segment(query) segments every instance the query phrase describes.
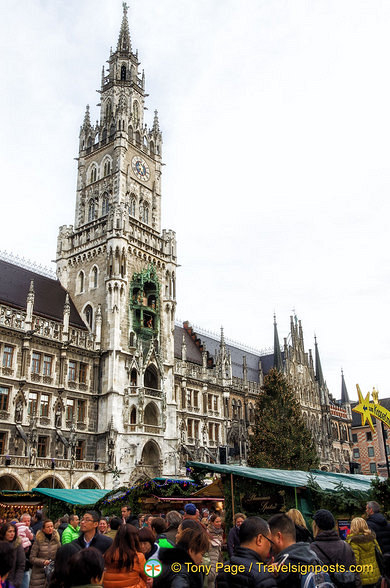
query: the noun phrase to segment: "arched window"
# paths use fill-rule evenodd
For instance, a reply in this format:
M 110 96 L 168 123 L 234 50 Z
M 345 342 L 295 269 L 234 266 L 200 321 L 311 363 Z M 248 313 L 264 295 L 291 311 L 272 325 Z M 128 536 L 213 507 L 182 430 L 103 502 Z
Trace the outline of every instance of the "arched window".
M 150 154 L 153 155 L 154 155 L 155 151 L 154 146 L 154 144 L 152 140 L 150 143 Z
M 130 424 L 136 424 L 136 409 L 137 408 L 133 407 L 130 414 Z
M 89 305 L 87 305 L 84 310 L 84 313 L 85 319 L 89 327 L 92 329 L 93 319 L 93 310 L 91 306 Z
M 102 207 L 102 216 L 104 216 L 108 214 L 109 210 L 109 197 L 107 193 L 106 192 L 103 196 Z
M 104 164 L 104 169 L 103 173 L 104 177 L 108 176 L 111 172 L 111 164 L 110 160 L 107 159 Z
M 136 369 L 132 368 L 134 369 L 131 370 L 130 379 L 131 386 L 136 386 L 137 384 L 137 373 Z M 134 336 L 134 333 L 131 334 Z
M 128 129 L 129 141 L 133 142 L 133 130 L 132 126 L 129 126 Z
M 141 145 L 141 136 L 139 132 L 137 131 L 135 135 L 136 144 L 139 146 Z
M 123 65 L 121 67 L 121 81 L 125 81 L 126 79 L 126 67 L 127 66 Z
M 89 202 L 88 213 L 88 222 L 90 222 L 94 220 L 95 218 L 95 204 L 94 200 L 91 199 Z
M 104 128 L 102 134 L 102 143 L 105 144 L 107 140 L 107 130 L 108 129 Z
M 80 293 L 84 292 L 84 272 L 82 271 L 80 271 L 78 278 L 78 292 Z
M 145 372 L 144 381 L 145 387 L 153 389 L 159 389 L 158 380 L 158 376 L 157 371 L 154 365 L 149 365 Z
M 135 197 L 132 197 L 130 201 L 130 203 L 129 212 L 130 216 L 135 216 L 136 206 L 136 204 Z
M 154 402 L 150 402 L 150 403 L 146 405 L 144 413 L 144 423 L 148 425 L 157 426 L 158 426 L 159 422 L 159 412 L 157 407 Z
M 93 288 L 97 288 L 98 286 L 98 269 L 95 265 L 92 269 L 92 274 L 91 287 Z
M 143 222 L 147 224 L 149 221 L 149 207 L 146 205 L 144 205 L 143 210 Z
M 113 138 L 115 134 L 115 125 L 113 122 L 110 127 L 110 131 L 109 134 L 110 138 Z
M 90 176 L 90 183 L 92 183 L 96 181 L 97 179 L 97 168 L 94 164 L 91 169 Z

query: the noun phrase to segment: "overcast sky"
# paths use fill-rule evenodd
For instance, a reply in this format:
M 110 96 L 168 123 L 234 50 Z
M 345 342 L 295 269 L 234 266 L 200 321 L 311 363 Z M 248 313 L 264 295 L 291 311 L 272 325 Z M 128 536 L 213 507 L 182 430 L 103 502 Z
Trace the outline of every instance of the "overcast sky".
M 177 232 L 179 264 L 177 317 L 215 332 L 223 325 L 227 337 L 260 349 L 273 344 L 273 313 L 277 315 L 281 342 L 289 331 L 289 317 L 294 312 L 302 320 L 306 349 L 313 347 L 316 333 L 325 377 L 332 395 L 340 397 L 342 367 L 351 398 L 356 398 L 356 382 L 365 393 L 376 385 L 382 397 L 389 396 L 389 328 L 390 106 L 390 2 L 371 0 L 300 1 L 258 0 L 131 0 L 129 16 L 133 49 L 138 48 L 146 78 L 148 124 L 157 107 L 164 141 L 163 226 Z M 73 224 L 79 132 L 86 104 L 90 104 L 92 122 L 99 117 L 98 101 L 102 66 L 117 41 L 122 13 L 120 0 L 0 0 L 0 30 L 2 65 L 0 172 L 2 181 L 0 248 L 48 265 L 55 256 L 58 225 Z

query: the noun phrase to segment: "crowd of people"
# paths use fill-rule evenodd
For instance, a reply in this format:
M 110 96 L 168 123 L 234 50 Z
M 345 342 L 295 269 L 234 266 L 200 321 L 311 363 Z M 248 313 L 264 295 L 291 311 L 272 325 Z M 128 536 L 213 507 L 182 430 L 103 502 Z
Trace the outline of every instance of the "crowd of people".
M 94 510 L 85 511 L 80 520 L 75 513 L 55 521 L 44 519 L 39 510 L 32 521 L 30 513 L 23 513 L 20 518 L 3 522 L 0 527 L 0 584 L 2 588 L 64 588 L 100 586 L 104 588 L 289 588 L 328 586 L 390 588 L 390 525 L 382 514 L 377 502 L 368 502 L 365 517 L 354 517 L 345 541 L 340 538 L 333 515 L 330 511 L 322 509 L 313 514 L 311 530 L 301 513 L 295 509 L 274 515 L 267 521 L 258 516 L 247 517 L 242 513 L 236 513 L 233 526 L 226 537 L 223 513 L 198 510 L 193 503 L 186 504 L 184 512 L 172 511 L 162 515 L 141 514 L 135 517 L 127 505 L 122 508 L 120 517 L 102 517 Z M 158 560 L 161 565 L 161 573 L 152 577 L 146 573 L 148 560 Z M 224 561 L 224 551 L 229 559 Z

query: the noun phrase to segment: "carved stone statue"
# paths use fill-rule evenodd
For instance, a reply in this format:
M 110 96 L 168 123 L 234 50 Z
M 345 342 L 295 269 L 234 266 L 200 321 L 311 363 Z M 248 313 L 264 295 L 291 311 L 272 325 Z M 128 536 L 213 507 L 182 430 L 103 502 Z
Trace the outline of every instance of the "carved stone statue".
M 130 416 L 129 401 L 130 401 L 129 397 L 128 390 L 125 390 L 124 396 L 123 407 L 123 420 L 124 426 L 128 425 L 130 420 Z
M 15 411 L 15 422 L 20 423 L 22 422 L 23 418 L 23 402 L 21 398 L 19 398 L 16 404 Z
M 57 429 L 61 429 L 62 427 L 62 408 L 60 403 L 58 403 L 56 408 L 55 415 L 55 426 Z
M 36 461 L 37 451 L 35 447 L 32 447 L 30 451 L 30 461 L 29 459 L 30 466 L 35 467 L 36 463 Z

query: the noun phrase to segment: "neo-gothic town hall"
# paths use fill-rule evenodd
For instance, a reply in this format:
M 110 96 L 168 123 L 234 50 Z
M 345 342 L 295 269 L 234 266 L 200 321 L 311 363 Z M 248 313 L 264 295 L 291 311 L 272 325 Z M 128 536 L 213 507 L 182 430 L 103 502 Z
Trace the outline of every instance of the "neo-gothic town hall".
M 179 325 L 175 322 L 177 266 L 177 246 L 174 231 L 161 228 L 162 135 L 156 111 L 151 129 L 144 124 L 145 80 L 139 69 L 138 53 L 133 53 L 125 5 L 116 51 L 110 53 L 108 70 L 102 72 L 100 95 L 100 121 L 92 126 L 88 106 L 80 129 L 77 185 L 74 226 L 60 226 L 56 254 L 57 278 L 2 254 L 0 258 L 0 489 L 26 490 L 35 487 L 111 488 L 114 472 L 122 485 L 145 476 L 184 476 L 186 460 L 246 463 L 249 429 L 255 417 L 256 400 L 265 374 L 274 366 L 285 372 L 301 404 L 303 417 L 314 438 L 323 469 L 349 472 L 351 409 L 343 377 L 341 401 L 335 401 L 326 387 L 316 342 L 314 354 L 305 351 L 302 326 L 295 316 L 291 318 L 291 329 L 281 348 L 274 321 L 274 350 L 264 355 L 219 337 L 194 329 L 189 322 Z

